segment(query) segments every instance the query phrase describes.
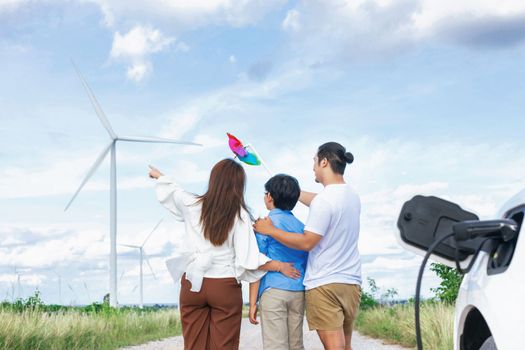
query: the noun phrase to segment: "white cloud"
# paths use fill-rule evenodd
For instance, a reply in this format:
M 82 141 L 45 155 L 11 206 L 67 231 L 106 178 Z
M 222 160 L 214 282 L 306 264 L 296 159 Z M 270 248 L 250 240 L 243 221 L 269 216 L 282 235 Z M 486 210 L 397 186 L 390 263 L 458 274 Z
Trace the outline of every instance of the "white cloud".
M 158 52 L 160 51 L 173 42 L 173 38 L 164 37 L 160 31 L 149 27 L 135 26 L 127 34 L 122 35 L 118 32 L 115 33 L 111 52 L 111 56 L 115 58 L 122 57 L 141 58 L 148 54 Z
M 210 151 L 212 149 L 223 146 L 225 145 L 225 141 L 224 137 L 215 136 L 215 135 L 206 134 L 202 133 L 195 136 L 193 139 L 194 142 L 199 143 L 203 145 L 202 147 L 188 146 L 184 147 L 181 152 L 185 154 L 192 154 Z
M 185 53 L 190 51 L 191 48 L 190 47 L 187 43 L 181 41 L 181 42 L 178 43 L 176 49 L 177 51 Z
M 230 55 L 229 60 L 229 61 L 231 64 L 235 64 L 237 61 L 236 57 L 234 56 L 236 55 Z
M 91 166 L 97 154 L 60 153 L 47 155 L 40 161 L 44 164 L 31 168 L 11 167 L 0 170 L 0 196 L 4 198 L 18 198 L 68 194 L 73 194 Z M 119 179 L 119 190 L 150 187 L 149 180 L 145 177 L 124 177 Z M 109 174 L 100 181 L 95 174 L 85 186 L 82 191 L 103 191 L 109 189 Z M 125 156 L 118 160 L 119 166 L 134 164 L 140 164 L 145 167 L 145 158 L 132 157 L 127 160 Z M 105 166 L 101 165 L 96 174 L 100 173 Z
M 148 59 L 151 54 L 160 52 L 169 46 L 175 39 L 170 37 L 166 37 L 158 30 L 148 26 L 135 26 L 127 33 L 122 35 L 117 31 L 114 36 L 112 48 L 110 54 L 111 58 L 124 60 L 130 62 L 127 72 L 127 77 L 131 80 L 140 81 L 148 74 L 152 71 L 152 64 Z
M 20 7 L 29 2 L 29 0 L 0 0 L 0 14 L 3 12 L 8 12 L 13 11 Z
M 25 298 L 33 293 L 36 287 L 43 293 L 45 302 L 58 302 L 58 274 L 62 279 L 62 300 L 67 303 L 73 299 L 77 302 L 88 303 L 94 300 L 100 300 L 107 290 L 108 271 L 107 267 L 109 246 L 108 237 L 104 228 L 90 223 L 77 223 L 73 224 L 33 225 L 29 228 L 25 225 L 3 224 L 0 228 L 2 234 L 15 239 L 9 240 L 18 246 L 4 246 L 5 240 L 0 248 L 0 258 L 5 263 L 0 269 L 0 290 L 8 292 L 0 297 L 11 298 L 12 286 L 16 287 L 13 294 L 16 298 L 17 292 L 15 266 L 20 274 L 21 295 Z M 175 232 L 183 232 L 183 224 L 167 219 L 156 231 L 145 246 L 157 278 L 154 283 L 155 288 L 160 288 L 164 290 L 161 297 L 165 301 L 175 301 L 177 296 L 172 292 L 173 282 L 166 269 L 164 261 L 171 251 L 166 251 L 166 245 Z M 118 248 L 118 262 L 119 276 L 124 274 L 123 278 L 119 279 L 119 295 L 124 302 L 138 302 L 133 298 L 132 287 L 138 283 L 138 272 L 136 254 L 126 255 L 125 249 Z M 129 243 L 141 243 L 151 230 L 154 224 L 148 222 L 139 224 L 119 224 L 119 241 Z M 159 302 L 159 293 L 151 289 L 146 297 L 155 295 L 155 301 Z M 151 277 L 146 267 L 146 281 Z M 88 287 L 89 295 L 86 291 L 85 283 Z
M 522 22 L 525 17 L 525 2 L 518 0 L 506 0 L 499 2 L 488 0 L 475 1 L 471 0 L 460 1 L 446 0 L 404 0 L 398 1 L 376 0 L 315 0 L 301 2 L 287 13 L 282 25 L 292 37 L 292 46 L 303 54 L 311 55 L 313 59 L 330 61 L 335 60 L 360 59 L 372 56 L 380 56 L 387 52 L 393 53 L 402 50 L 406 50 L 423 42 L 438 40 L 475 47 L 501 47 L 512 46 L 525 41 L 525 27 Z
M 192 1 L 178 0 L 163 1 L 129 0 L 89 0 L 99 5 L 104 15 L 106 24 L 111 25 L 116 25 L 120 22 L 133 21 L 140 21 L 161 22 L 177 30 L 192 29 L 208 25 L 220 25 L 243 26 L 254 24 L 270 12 L 283 6 L 286 2 L 285 0 L 270 1 L 258 0 L 233 1 L 229 0 L 196 0 Z
M 202 107 L 195 105 L 191 105 L 189 104 L 170 113 L 168 120 L 170 120 L 169 124 L 162 129 L 161 133 L 161 137 L 169 138 L 174 139 L 178 139 L 183 136 L 195 127 L 202 117 Z
M 505 0 L 496 2 L 488 0 L 471 0 L 453 1 L 425 0 L 421 2 L 421 8 L 413 14 L 413 22 L 415 28 L 425 34 L 431 34 L 436 31 L 441 29 L 440 26 L 446 23 L 442 22 L 452 17 L 454 17 L 465 20 L 470 17 L 477 18 L 481 18 L 485 16 L 511 17 L 525 11 L 525 4 L 519 0 Z
M 282 25 L 283 29 L 295 32 L 299 31 L 300 27 L 300 13 L 296 10 L 293 9 L 288 11 L 285 18 L 282 23 Z
M 398 256 L 393 258 L 383 257 L 385 256 L 380 256 L 376 258 L 371 262 L 363 264 L 363 268 L 372 271 L 397 270 L 410 269 L 414 269 L 420 266 L 422 258 L 415 256 L 408 259 L 403 259 Z
M 147 62 L 134 62 L 129 66 L 127 70 L 126 75 L 129 80 L 133 80 L 137 82 L 140 81 L 148 74 L 152 71 L 152 67 L 151 63 Z
M 166 118 L 170 120 L 169 124 L 162 129 L 161 136 L 175 139 L 179 139 L 198 127 L 202 134 L 206 133 L 209 135 L 217 130 L 209 131 L 208 127 L 212 126 L 224 133 L 229 130 L 221 130 L 219 125 L 229 125 L 227 120 L 234 119 L 233 125 L 239 124 L 238 118 L 231 116 L 255 109 L 258 102 L 264 99 L 275 99 L 284 94 L 302 89 L 313 81 L 312 72 L 308 70 L 286 68 L 283 73 L 273 78 L 269 78 L 262 82 L 255 82 L 245 77 L 241 78 L 234 84 L 194 97 L 176 109 L 166 114 Z M 214 123 L 210 124 L 201 123 L 205 119 Z

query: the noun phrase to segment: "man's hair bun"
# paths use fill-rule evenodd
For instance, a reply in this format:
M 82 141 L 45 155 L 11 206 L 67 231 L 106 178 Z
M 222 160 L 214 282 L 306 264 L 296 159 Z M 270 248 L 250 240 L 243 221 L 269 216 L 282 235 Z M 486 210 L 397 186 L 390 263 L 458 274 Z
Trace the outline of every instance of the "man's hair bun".
M 346 163 L 350 164 L 354 161 L 354 157 L 352 153 L 348 152 L 346 152 L 345 155 L 345 159 Z

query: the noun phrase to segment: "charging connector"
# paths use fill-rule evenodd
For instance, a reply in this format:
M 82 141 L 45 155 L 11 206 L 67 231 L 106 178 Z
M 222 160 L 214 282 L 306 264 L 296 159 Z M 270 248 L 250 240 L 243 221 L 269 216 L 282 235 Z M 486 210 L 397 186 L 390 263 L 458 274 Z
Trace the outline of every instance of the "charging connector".
M 437 247 L 452 236 L 456 242 L 455 253 L 455 258 L 456 267 L 460 273 L 464 274 L 469 271 L 486 242 L 493 240 L 498 240 L 503 243 L 514 239 L 518 233 L 518 224 L 513 220 L 504 219 L 502 220 L 495 220 L 485 221 L 471 220 L 458 223 L 452 226 L 452 233 L 443 236 L 432 243 L 428 249 L 421 264 L 417 279 L 416 288 L 415 303 L 414 307 L 415 313 L 416 339 L 418 350 L 423 350 L 423 345 L 421 336 L 420 317 L 420 295 L 422 279 L 425 267 L 431 255 Z M 456 243 L 478 238 L 484 238 L 484 239 L 474 253 L 471 261 L 466 269 L 461 269 L 459 257 L 460 246 Z

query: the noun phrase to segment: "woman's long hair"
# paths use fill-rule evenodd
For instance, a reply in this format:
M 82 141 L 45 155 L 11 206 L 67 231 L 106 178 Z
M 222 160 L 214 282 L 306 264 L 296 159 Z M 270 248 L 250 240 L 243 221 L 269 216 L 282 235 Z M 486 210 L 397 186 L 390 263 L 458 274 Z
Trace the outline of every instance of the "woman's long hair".
M 203 229 L 204 237 L 208 240 L 215 246 L 220 246 L 227 240 L 229 232 L 232 230 L 236 217 L 240 217 L 241 209 L 248 211 L 244 198 L 246 182 L 246 175 L 243 167 L 232 159 L 223 159 L 214 166 L 211 172 L 207 192 L 198 198 L 197 203 L 202 203 L 202 208 L 200 220 Z

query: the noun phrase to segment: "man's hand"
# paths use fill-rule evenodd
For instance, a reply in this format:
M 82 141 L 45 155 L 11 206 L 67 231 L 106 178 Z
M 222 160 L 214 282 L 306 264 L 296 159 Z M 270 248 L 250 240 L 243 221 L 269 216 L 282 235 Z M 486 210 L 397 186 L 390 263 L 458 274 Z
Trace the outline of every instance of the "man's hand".
M 300 271 L 295 268 L 293 263 L 281 262 L 280 263 L 280 267 L 279 272 L 286 276 L 291 278 L 293 279 L 297 279 L 301 277 L 301 275 Z
M 259 324 L 259 322 L 257 320 L 257 305 L 255 304 L 250 304 L 249 309 L 249 322 L 255 325 Z
M 149 175 L 150 178 L 157 179 L 164 174 L 159 171 L 159 170 L 154 167 L 150 165 L 149 166 L 150 170 Z
M 257 232 L 264 235 L 271 235 L 271 234 L 275 228 L 270 218 L 268 217 L 264 217 L 266 218 L 261 218 L 257 219 L 253 225 L 253 229 Z

